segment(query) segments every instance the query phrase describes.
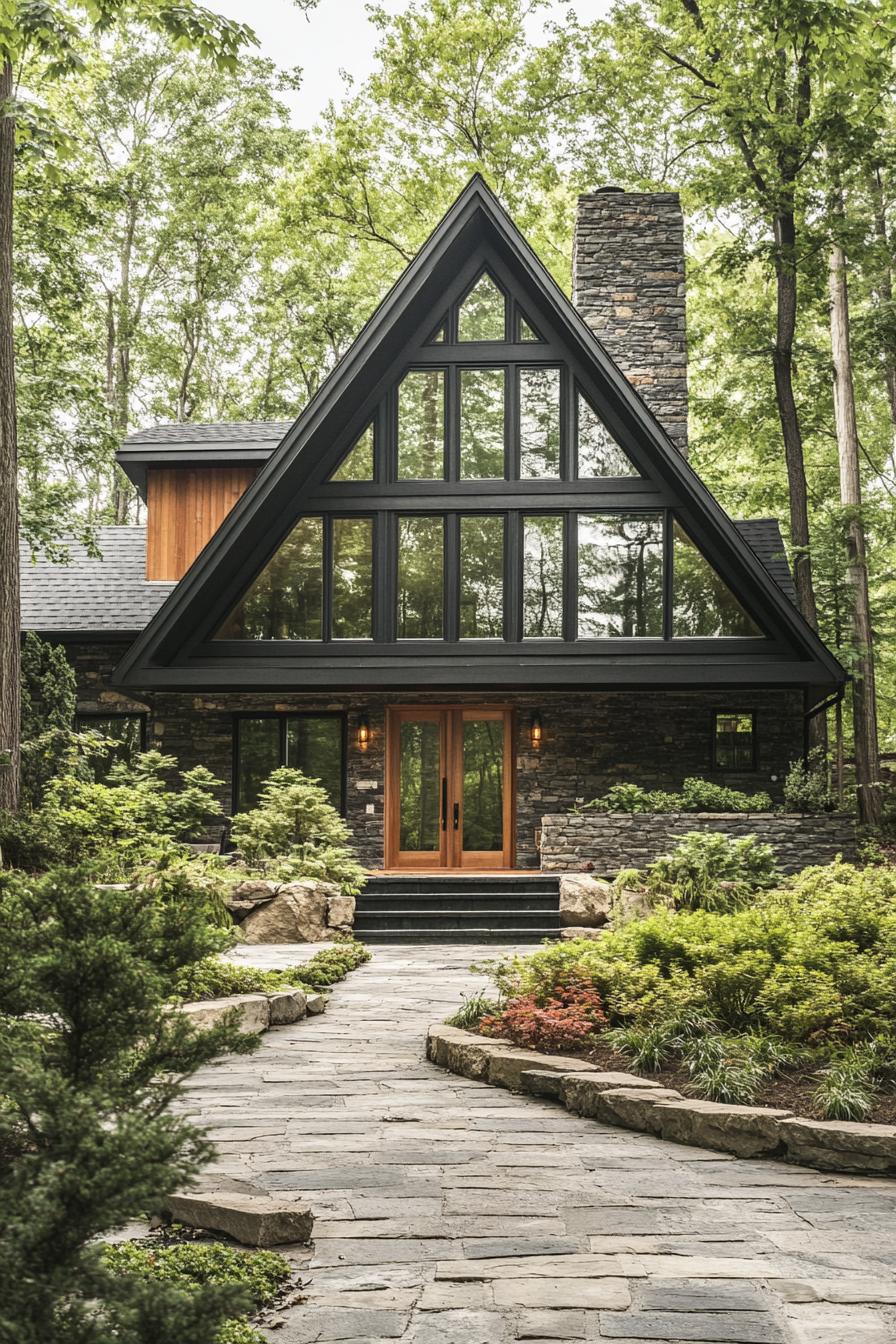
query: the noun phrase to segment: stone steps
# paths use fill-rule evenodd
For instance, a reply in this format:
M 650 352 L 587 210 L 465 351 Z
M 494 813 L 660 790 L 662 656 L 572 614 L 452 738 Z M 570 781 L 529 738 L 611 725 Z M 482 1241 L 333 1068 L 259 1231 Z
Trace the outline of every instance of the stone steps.
M 357 900 L 354 929 L 356 937 L 365 942 L 536 942 L 559 935 L 559 879 L 540 875 L 478 876 L 452 873 L 428 875 L 388 875 L 370 878 Z

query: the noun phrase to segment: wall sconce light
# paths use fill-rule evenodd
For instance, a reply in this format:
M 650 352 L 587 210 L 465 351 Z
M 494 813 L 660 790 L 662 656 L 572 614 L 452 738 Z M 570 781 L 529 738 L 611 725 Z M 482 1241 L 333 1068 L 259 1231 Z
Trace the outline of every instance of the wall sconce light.
M 542 720 L 540 712 L 536 711 L 532 714 L 530 726 L 530 738 L 533 749 L 539 749 L 542 743 L 543 735 L 543 729 Z
M 370 740 L 370 727 L 368 715 L 365 712 L 359 715 L 358 723 L 357 736 L 358 747 L 362 752 L 367 750 Z

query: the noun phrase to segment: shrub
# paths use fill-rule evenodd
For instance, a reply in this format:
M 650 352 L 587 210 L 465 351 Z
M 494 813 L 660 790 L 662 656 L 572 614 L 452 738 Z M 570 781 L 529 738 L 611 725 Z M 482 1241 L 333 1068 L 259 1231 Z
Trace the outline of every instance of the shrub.
M 475 1031 L 484 1017 L 495 1017 L 501 1013 L 502 1005 L 500 1001 L 487 997 L 483 990 L 469 995 L 462 997 L 462 1006 L 445 1020 L 446 1024 L 459 1029 Z
M 695 776 L 684 779 L 681 791 L 645 790 L 636 784 L 625 783 L 612 786 L 605 795 L 586 804 L 587 808 L 601 811 L 634 813 L 649 812 L 661 813 L 682 811 L 748 813 L 772 810 L 771 796 L 764 791 L 748 794 Z
M 282 881 L 305 877 L 334 882 L 346 893 L 354 894 L 361 889 L 365 875 L 349 847 L 350 832 L 344 820 L 332 805 L 318 781 L 306 778 L 300 771 L 284 767 L 273 772 L 261 790 L 258 807 L 234 817 L 231 834 L 235 846 L 248 864 Z
M 21 659 L 20 700 L 20 726 L 22 743 L 20 781 L 22 806 L 29 807 L 38 805 L 47 783 L 61 768 L 68 752 L 77 701 L 77 686 L 75 672 L 62 645 L 47 642 L 29 630 L 23 639 Z
M 496 1015 L 482 1017 L 479 1025 L 482 1033 L 489 1036 L 505 1037 L 520 1046 L 550 1050 L 574 1049 L 593 1042 L 596 1033 L 606 1026 L 607 1021 L 600 996 L 590 984 L 578 979 L 571 979 L 568 983 L 559 985 L 552 996 L 541 1002 L 532 992 L 513 999 Z
M 783 788 L 785 810 L 793 812 L 818 813 L 834 810 L 838 802 L 830 787 L 827 763 L 823 748 L 813 748 L 806 760 L 800 759 L 792 762 L 785 777 Z
M 68 1342 L 118 1338 L 206 1344 L 233 1309 L 234 1291 L 209 1286 L 186 1302 L 180 1292 L 114 1280 L 102 1267 L 95 1239 L 141 1211 L 157 1207 L 166 1194 L 189 1181 L 213 1153 L 210 1145 L 186 1116 L 171 1111 L 186 1078 L 225 1050 L 244 1052 L 257 1048 L 257 1037 L 240 1034 L 233 1022 L 200 1032 L 168 1009 L 169 988 L 183 969 L 212 953 L 219 939 L 190 901 L 165 900 L 149 889 L 98 888 L 86 871 L 57 870 L 36 881 L 14 874 L 0 874 L 0 1071 L 5 1099 L 0 1111 L 0 1205 L 5 1211 L 0 1261 L 4 1290 L 0 1305 L 0 1338 Z
M 307 962 L 293 967 L 268 970 L 249 965 L 235 963 L 218 956 L 208 957 L 183 969 L 176 982 L 175 993 L 179 999 L 191 1001 L 251 993 L 273 993 L 293 987 L 315 990 L 327 987 L 344 978 L 352 970 L 370 960 L 372 954 L 362 944 L 352 941 L 314 954 Z
M 275 1302 L 292 1273 L 289 1263 L 279 1253 L 263 1250 L 242 1251 L 219 1243 L 193 1242 L 159 1247 L 145 1241 L 103 1246 L 102 1263 L 106 1272 L 130 1283 L 171 1285 L 181 1291 L 187 1303 L 209 1285 L 233 1290 L 232 1305 L 234 1316 L 223 1323 L 215 1336 L 215 1344 L 263 1344 L 264 1337 L 249 1325 L 245 1315 L 251 1310 L 256 1311 Z
M 732 839 L 726 835 L 709 832 L 690 832 L 685 835 L 670 855 L 660 857 L 648 866 L 643 875 L 643 882 L 651 896 L 668 902 L 676 909 L 731 910 L 742 904 L 757 891 L 774 886 L 781 878 L 773 849 L 750 836 Z M 630 874 L 624 874 L 624 880 L 630 880 Z

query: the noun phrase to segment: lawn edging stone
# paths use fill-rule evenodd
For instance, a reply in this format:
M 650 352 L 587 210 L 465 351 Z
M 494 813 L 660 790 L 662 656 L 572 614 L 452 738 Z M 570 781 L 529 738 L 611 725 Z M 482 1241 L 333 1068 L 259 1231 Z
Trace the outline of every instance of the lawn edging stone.
M 601 1122 L 651 1134 L 669 1141 L 725 1152 L 741 1158 L 774 1157 L 824 1170 L 896 1175 L 896 1126 L 842 1121 L 819 1121 L 796 1116 L 787 1109 L 731 1105 L 690 1098 L 640 1075 L 606 1072 L 583 1060 L 539 1053 L 447 1025 L 433 1024 L 427 1033 L 426 1056 L 432 1063 L 468 1078 L 558 1102 L 571 1112 Z
M 206 1030 L 219 1026 L 233 1010 L 237 1010 L 237 1026 L 242 1032 L 260 1034 L 270 1027 L 295 1023 L 306 1016 L 323 1012 L 327 998 L 321 994 L 308 994 L 296 987 L 288 987 L 275 992 L 237 995 L 216 999 L 198 1000 L 177 1005 L 175 1011 L 201 1030 Z
M 258 1247 L 309 1243 L 315 1218 L 309 1206 L 290 1200 L 240 1193 L 211 1191 L 201 1193 L 183 1192 L 170 1195 L 165 1200 L 164 1211 L 173 1221 L 208 1231 L 222 1233 L 243 1245 Z

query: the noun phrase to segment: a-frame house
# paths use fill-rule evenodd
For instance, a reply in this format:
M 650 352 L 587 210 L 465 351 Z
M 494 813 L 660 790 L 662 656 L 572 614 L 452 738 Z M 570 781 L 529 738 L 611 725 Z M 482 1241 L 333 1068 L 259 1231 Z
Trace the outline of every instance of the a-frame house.
M 226 812 L 249 802 L 269 769 L 285 760 L 323 777 L 352 826 L 361 856 L 374 869 L 506 869 L 537 866 L 536 836 L 542 812 L 565 810 L 623 778 L 658 787 L 697 773 L 777 793 L 789 762 L 803 752 L 807 714 L 843 685 L 844 670 L 798 612 L 777 525 L 766 520 L 733 523 L 690 467 L 683 451 L 686 428 L 681 220 L 676 197 L 605 192 L 582 198 L 576 244 L 576 305 L 567 299 L 478 176 L 467 186 L 294 425 L 170 427 L 132 436 L 120 457 L 149 500 L 146 585 L 163 600 L 116 665 L 94 675 L 93 706 L 144 713 L 152 738 L 189 764 L 202 759 L 227 779 Z M 198 511 L 215 516 L 191 541 L 182 530 Z M 90 646 L 94 632 L 70 628 L 64 634 L 73 647 Z

